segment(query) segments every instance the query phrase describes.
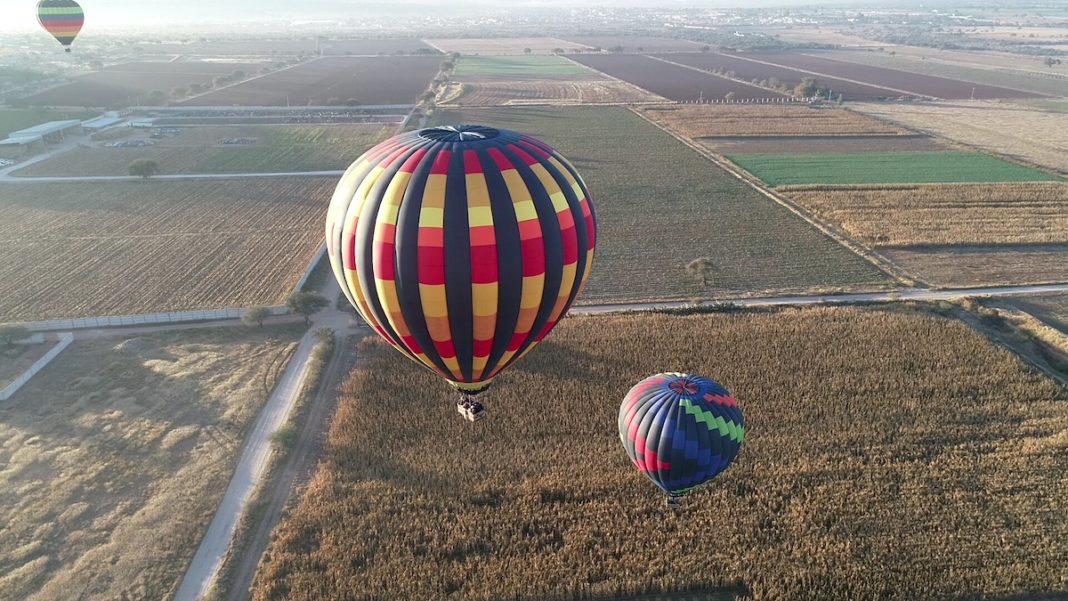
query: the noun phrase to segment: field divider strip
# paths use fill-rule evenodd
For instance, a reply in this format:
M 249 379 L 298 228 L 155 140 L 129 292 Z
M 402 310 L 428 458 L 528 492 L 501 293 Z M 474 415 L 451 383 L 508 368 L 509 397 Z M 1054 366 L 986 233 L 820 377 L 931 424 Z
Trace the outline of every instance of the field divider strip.
M 810 99 L 804 98 L 799 98 L 763 87 L 743 80 L 738 78 L 733 78 L 726 75 L 720 74 L 697 67 L 680 63 L 656 56 L 650 55 L 642 55 L 648 58 L 676 66 L 692 70 L 703 74 L 708 75 L 775 94 L 779 97 L 794 102 L 806 102 Z
M 926 283 L 912 276 L 886 258 L 855 240 L 847 234 L 786 197 L 773 191 L 757 179 L 728 161 L 653 120 L 635 109 L 628 109 L 638 116 L 674 138 L 710 161 L 714 164 L 755 189 L 765 196 L 805 221 L 822 233 L 870 263 L 890 277 L 899 284 L 906 286 L 926 285 Z

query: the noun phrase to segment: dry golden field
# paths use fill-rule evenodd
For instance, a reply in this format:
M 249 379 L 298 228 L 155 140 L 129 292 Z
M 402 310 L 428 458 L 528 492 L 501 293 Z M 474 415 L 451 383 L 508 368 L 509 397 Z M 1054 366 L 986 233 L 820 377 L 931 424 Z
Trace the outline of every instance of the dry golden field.
M 815 108 L 785 105 L 742 105 L 720 104 L 716 105 L 686 105 L 643 109 L 645 114 L 654 120 L 691 139 L 722 136 L 763 136 L 854 135 L 897 135 L 911 133 L 905 130 L 853 112 L 835 108 Z
M 322 241 L 322 222 L 335 178 L 272 178 L 232 180 L 4 184 L 0 190 L 0 303 L 0 322 L 247 306 L 278 303 L 291 291 Z
M 992 101 L 951 101 L 936 103 L 865 103 L 852 105 L 854 109 L 869 115 L 892 120 L 905 126 L 931 132 L 940 136 L 990 151 L 1068 173 L 1068 113 L 1044 111 L 1033 106 Z
M 809 208 L 825 219 L 838 224 L 856 238 L 872 246 L 1019 244 L 1068 243 L 1068 183 L 1006 183 L 1002 184 L 959 184 L 836 187 L 801 186 L 782 190 L 792 199 Z
M 201 330 L 76 342 L 0 408 L 0 565 L 0 599 L 27 601 L 91 601 L 167 599 L 174 591 L 226 487 L 245 432 L 303 332 L 303 327 L 287 326 L 283 328 Z
M 701 590 L 707 599 L 717 592 L 753 599 L 922 599 L 1000 598 L 1063 591 L 1068 539 L 1068 405 L 1065 391 L 959 321 L 905 309 L 821 308 L 683 317 L 656 315 L 567 319 L 537 350 L 507 373 L 487 395 L 490 419 L 472 426 L 455 415 L 448 387 L 375 339 L 364 341 L 359 367 L 345 386 L 320 467 L 296 506 L 280 525 L 253 589 L 255 601 L 333 599 L 565 600 Z M 681 516 L 668 514 L 658 491 L 628 462 L 619 442 L 616 423 L 619 402 L 632 383 L 649 374 L 671 368 L 715 376 L 736 395 L 746 415 L 746 440 L 737 462 L 708 487 L 685 498 Z
M 995 285 L 1062 283 L 1068 280 L 1068 244 L 1047 245 L 920 246 L 879 248 L 878 252 L 906 271 L 914 278 L 932 285 L 951 287 L 969 287 Z
M 632 103 L 664 102 L 663 98 L 624 82 L 613 80 L 588 80 L 576 81 L 542 80 L 537 82 L 493 81 L 467 82 L 454 85 L 448 96 L 438 102 L 458 106 L 490 106 L 538 103 L 560 104 L 567 103 L 621 104 Z
M 91 148 L 80 148 L 17 171 L 15 176 L 65 176 L 128 175 L 128 164 L 138 159 L 156 160 L 163 174 L 232 173 L 260 173 L 339 170 L 344 169 L 367 149 L 388 136 L 394 125 L 374 124 L 331 124 L 327 125 L 256 125 L 188 127 L 175 137 L 152 140 L 157 145 L 149 147 L 106 147 L 99 144 Z M 255 140 L 250 144 L 225 144 L 227 140 Z M 150 139 L 142 134 L 139 138 Z
M 1021 299 L 1013 299 L 1012 304 L 1068 334 L 1068 294 L 1056 294 L 1054 295 L 1033 296 Z

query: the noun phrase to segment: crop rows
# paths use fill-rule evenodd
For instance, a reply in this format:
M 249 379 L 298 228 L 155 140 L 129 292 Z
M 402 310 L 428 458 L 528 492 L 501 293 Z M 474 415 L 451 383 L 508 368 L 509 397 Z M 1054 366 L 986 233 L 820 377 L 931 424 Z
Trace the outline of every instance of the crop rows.
M 898 135 L 910 133 L 903 129 L 869 117 L 845 110 L 828 108 L 812 108 L 800 106 L 760 106 L 719 104 L 711 105 L 668 106 L 643 109 L 647 116 L 689 138 L 732 136 L 802 136 L 867 135 Z
M 729 93 L 737 100 L 760 98 L 781 98 L 782 94 L 750 85 L 715 76 L 641 55 L 617 54 L 579 54 L 571 56 L 573 60 L 611 76 L 631 83 L 671 100 L 690 102 L 701 100 L 724 100 Z
M 501 81 L 464 82 L 457 98 L 448 100 L 449 104 L 464 106 L 491 106 L 537 102 L 612 103 L 663 102 L 663 99 L 630 84 L 613 80 L 581 80 L 575 81 L 542 80 L 535 82 Z
M 569 600 L 697 590 L 754 599 L 946 599 L 1033 596 L 1060 591 L 1068 540 L 1068 459 L 1065 453 L 1068 407 L 1063 390 L 959 322 L 916 312 L 838 308 L 688 317 L 644 316 L 568 319 L 528 357 L 504 374 L 486 395 L 490 419 L 472 426 L 455 415 L 447 386 L 376 339 L 363 342 L 359 368 L 344 386 L 321 464 L 296 506 L 279 526 L 254 588 L 255 601 L 331 599 Z M 746 418 L 746 439 L 737 462 L 707 487 L 685 498 L 678 518 L 664 509 L 662 495 L 627 461 L 616 431 L 616 413 L 626 390 L 641 377 L 664 370 L 684 370 L 716 377 L 738 398 Z
M 334 182 L 329 177 L 232 181 L 17 184 L 5 185 L 0 200 L 0 253 L 6 258 L 0 267 L 0 322 L 103 315 L 117 315 L 280 303 L 303 272 L 322 239 L 321 225 Z
M 883 281 L 883 276 L 871 265 L 669 135 L 621 107 L 514 107 L 439 111 L 439 123 L 483 123 L 524 131 L 543 139 L 571 161 L 584 178 L 593 197 L 600 231 L 593 269 L 583 298 L 589 301 L 692 297 L 713 294 L 741 294 L 760 291 L 869 286 Z M 686 270 L 687 264 L 703 256 L 712 259 L 711 286 L 704 290 Z

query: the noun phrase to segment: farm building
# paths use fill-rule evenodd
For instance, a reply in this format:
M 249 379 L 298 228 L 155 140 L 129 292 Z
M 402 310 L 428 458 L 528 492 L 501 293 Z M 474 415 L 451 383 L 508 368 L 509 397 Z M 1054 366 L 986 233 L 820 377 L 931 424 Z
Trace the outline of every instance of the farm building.
M 122 122 L 124 119 L 120 117 L 117 111 L 108 111 L 102 115 L 93 119 L 87 120 L 82 122 L 82 127 L 86 132 L 93 133 L 97 132 Z
M 27 155 L 44 149 L 44 143 L 41 135 L 36 136 L 12 137 L 4 140 L 0 140 L 0 158 L 15 158 Z
M 13 132 L 9 135 L 9 139 L 27 138 L 37 136 L 41 138 L 45 144 L 52 144 L 57 143 L 65 139 L 69 135 L 79 135 L 83 132 L 81 120 L 65 120 L 63 121 L 54 121 L 45 123 L 29 128 Z

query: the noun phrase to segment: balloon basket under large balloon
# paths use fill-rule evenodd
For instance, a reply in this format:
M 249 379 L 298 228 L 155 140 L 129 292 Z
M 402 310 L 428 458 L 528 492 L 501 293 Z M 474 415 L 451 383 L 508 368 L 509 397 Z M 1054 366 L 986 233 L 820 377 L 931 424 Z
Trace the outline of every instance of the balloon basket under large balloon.
M 66 54 L 67 53 L 71 53 L 73 51 L 69 47 L 65 49 Z
M 666 507 L 672 511 L 677 514 L 681 512 L 682 507 L 680 502 L 681 496 L 679 495 L 668 493 L 666 497 L 665 502 Z
M 486 417 L 487 414 L 484 406 L 473 396 L 466 394 L 462 394 L 461 398 L 457 402 L 457 411 L 468 421 L 473 423 Z

